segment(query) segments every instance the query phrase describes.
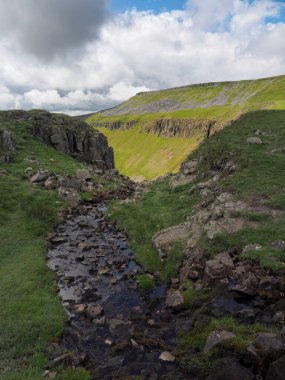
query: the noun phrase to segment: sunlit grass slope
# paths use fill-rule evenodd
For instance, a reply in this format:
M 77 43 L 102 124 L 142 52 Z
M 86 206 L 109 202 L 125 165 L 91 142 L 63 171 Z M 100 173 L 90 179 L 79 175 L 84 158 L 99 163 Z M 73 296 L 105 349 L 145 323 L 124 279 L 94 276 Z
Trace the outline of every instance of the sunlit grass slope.
M 134 129 L 123 131 L 119 130 L 111 131 L 106 128 L 99 128 L 101 132 L 107 136 L 109 144 L 115 148 L 115 158 L 116 166 L 121 172 L 126 173 L 130 176 L 143 175 L 145 178 L 150 179 L 172 172 L 178 172 L 180 164 L 198 145 L 202 138 L 202 134 L 197 133 L 193 138 L 189 139 L 160 137 L 146 133 L 140 133 L 139 127 Z
M 97 113 L 88 117 L 87 122 L 97 128 L 99 124 L 117 122 L 122 122 L 122 128 L 114 130 L 98 127 L 108 138 L 110 145 L 114 147 L 117 168 L 122 172 L 130 176 L 141 175 L 148 179 L 152 179 L 164 174 L 177 171 L 180 164 L 199 144 L 204 138 L 202 130 L 200 134 L 196 132 L 190 139 L 168 138 L 145 132 L 146 126 L 150 126 L 159 119 L 213 120 L 217 122 L 217 130 L 246 113 L 259 110 L 273 109 L 280 110 L 285 109 L 285 76 L 254 80 L 203 84 L 152 92 L 140 93 L 115 108 Z M 123 125 L 127 122 L 135 122 L 133 128 L 126 130 Z

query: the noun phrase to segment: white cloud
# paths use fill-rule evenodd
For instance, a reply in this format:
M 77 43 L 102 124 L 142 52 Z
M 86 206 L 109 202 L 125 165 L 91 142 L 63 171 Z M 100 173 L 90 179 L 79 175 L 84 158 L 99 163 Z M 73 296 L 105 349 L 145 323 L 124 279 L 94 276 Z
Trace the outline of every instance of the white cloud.
M 0 41 L 0 109 L 41 107 L 56 111 L 65 111 L 69 113 L 89 112 L 114 105 L 141 91 L 170 87 L 208 81 L 231 80 L 271 76 L 285 73 L 285 26 L 284 22 L 273 23 L 267 19 L 277 16 L 280 11 L 280 3 L 268 0 L 250 2 L 245 0 L 221 0 L 217 3 L 210 0 L 192 0 L 187 3 L 187 10 L 159 13 L 131 11 L 115 16 L 102 26 L 100 37 L 83 45 L 81 54 L 64 64 L 59 61 L 43 62 L 13 46 L 13 40 L 7 37 Z

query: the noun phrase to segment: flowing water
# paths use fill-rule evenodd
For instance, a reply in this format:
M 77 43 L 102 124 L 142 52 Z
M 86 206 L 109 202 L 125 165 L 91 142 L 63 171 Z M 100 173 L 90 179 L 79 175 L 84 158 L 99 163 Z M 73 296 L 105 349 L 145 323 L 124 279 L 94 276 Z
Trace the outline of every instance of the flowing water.
M 105 203 L 81 205 L 57 228 L 56 234 L 51 241 L 51 246 L 48 253 L 48 266 L 57 273 L 59 293 L 69 317 L 68 327 L 60 343 L 64 348 L 84 357 L 86 368 L 91 371 L 94 379 L 106 380 L 131 379 L 147 379 L 151 380 L 166 379 L 184 380 L 189 379 L 175 362 L 161 360 L 159 357 L 163 351 L 172 351 L 176 345 L 176 316 L 169 310 L 165 308 L 165 300 L 166 286 L 158 283 L 151 293 L 147 295 L 137 288 L 136 276 L 145 272 L 134 260 L 134 253 L 130 248 L 125 234 L 116 230 L 115 226 L 107 219 Z

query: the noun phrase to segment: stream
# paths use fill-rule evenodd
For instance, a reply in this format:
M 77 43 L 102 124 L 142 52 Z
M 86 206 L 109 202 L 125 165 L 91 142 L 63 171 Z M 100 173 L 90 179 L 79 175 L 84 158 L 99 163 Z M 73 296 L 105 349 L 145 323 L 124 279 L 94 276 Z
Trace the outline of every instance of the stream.
M 184 380 L 189 379 L 172 357 L 159 357 L 164 352 L 172 352 L 177 343 L 176 328 L 176 315 L 165 307 L 166 286 L 158 283 L 150 294 L 145 294 L 137 287 L 136 276 L 145 272 L 134 260 L 134 253 L 129 246 L 126 235 L 118 230 L 108 219 L 106 206 L 104 202 L 96 204 L 83 204 L 73 211 L 57 229 L 50 242 L 47 261 L 50 268 L 56 272 L 59 293 L 68 316 L 68 326 L 60 342 L 60 346 L 69 351 L 73 351 L 83 359 L 85 368 L 91 372 L 94 380 L 144 379 L 151 380 L 169 379 Z

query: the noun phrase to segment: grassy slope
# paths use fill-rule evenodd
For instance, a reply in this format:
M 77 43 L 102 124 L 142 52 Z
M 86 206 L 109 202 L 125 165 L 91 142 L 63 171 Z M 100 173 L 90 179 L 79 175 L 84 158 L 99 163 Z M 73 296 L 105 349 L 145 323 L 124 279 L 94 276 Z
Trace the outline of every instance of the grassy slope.
M 115 152 L 117 168 L 127 175 L 142 175 L 149 180 L 164 174 L 177 171 L 180 163 L 184 160 L 186 156 L 195 150 L 201 140 L 201 136 L 197 135 L 190 139 L 170 139 L 143 133 L 142 123 L 164 118 L 169 119 L 214 119 L 223 125 L 228 121 L 237 119 L 241 114 L 260 109 L 285 109 L 284 95 L 285 91 L 285 76 L 271 78 L 254 81 L 228 82 L 219 83 L 213 87 L 195 86 L 139 94 L 111 111 L 119 114 L 114 116 L 106 116 L 103 112 L 92 115 L 86 120 L 91 124 L 98 122 L 128 121 L 137 120 L 137 126 L 131 130 L 110 131 L 103 128 L 99 128 L 108 138 Z M 177 100 L 183 109 L 183 103 L 186 109 L 176 110 L 169 110 L 165 112 L 147 113 L 148 106 L 154 103 L 173 99 Z M 141 110 L 139 114 L 134 113 L 138 106 Z M 124 110 L 129 110 L 126 114 Z
M 49 342 L 57 338 L 63 330 L 65 319 L 64 312 L 57 294 L 53 272 L 48 270 L 45 261 L 47 249 L 45 238 L 48 232 L 52 230 L 58 219 L 58 214 L 66 205 L 60 201 L 55 193 L 30 184 L 23 177 L 25 168 L 31 165 L 34 169 L 43 168 L 62 174 L 76 171 L 82 164 L 57 152 L 31 137 L 27 130 L 28 126 L 25 122 L 16 122 L 10 123 L 3 120 L 3 114 L 0 113 L 0 125 L 14 132 L 18 149 L 13 162 L 6 164 L 1 164 L 0 168 L 8 171 L 8 177 L 0 177 L 0 239 L 1 243 L 0 256 L 0 298 L 1 302 L 0 315 L 0 377 L 4 380 L 38 380 L 46 363 L 45 350 Z M 40 164 L 33 164 L 23 159 L 34 155 Z M 71 374 L 67 379 L 87 379 L 84 374 L 78 375 Z M 56 159 L 55 163 L 50 163 L 50 158 Z
M 281 210 L 285 209 L 285 174 L 284 170 L 285 158 L 283 142 L 285 138 L 285 111 L 259 111 L 246 114 L 243 118 L 206 141 L 192 156 L 202 155 L 205 159 L 205 168 L 230 157 L 239 164 L 239 170 L 221 183 L 224 190 L 228 190 L 237 195 L 239 199 L 245 199 L 249 202 L 258 197 L 264 199 L 267 205 Z M 120 227 L 127 230 L 138 259 L 146 269 L 152 270 L 162 269 L 158 256 L 151 243 L 152 236 L 161 229 L 183 222 L 197 204 L 199 198 L 189 195 L 189 184 L 173 193 L 170 193 L 168 184 L 169 177 L 150 185 L 150 191 L 144 194 L 141 200 L 134 203 L 122 205 L 118 202 L 113 202 L 110 211 L 111 218 L 116 221 Z M 203 247 L 208 254 L 220 252 L 231 247 L 242 247 L 247 244 L 258 242 L 264 246 L 263 250 L 258 251 L 256 259 L 260 260 L 264 265 L 275 268 L 282 266 L 285 259 L 284 252 L 271 251 L 270 245 L 273 240 L 283 239 L 285 232 L 285 217 L 281 216 L 275 224 L 261 212 L 261 215 L 248 215 L 249 218 L 259 221 L 259 228 L 255 230 L 251 229 L 245 229 L 234 235 L 219 235 L 213 243 L 206 241 L 200 241 Z M 246 144 L 247 137 L 252 136 L 256 130 L 261 130 L 265 134 L 262 138 L 264 145 L 252 145 Z M 275 153 L 270 153 L 274 149 L 280 150 Z M 136 219 L 140 223 L 135 223 Z
M 198 133 L 190 139 L 160 137 L 145 133 L 141 133 L 137 127 L 133 129 L 125 131 L 111 131 L 106 128 L 100 128 L 100 130 L 108 139 L 109 144 L 114 147 L 116 167 L 122 172 L 127 174 L 131 177 L 141 174 L 148 178 L 158 177 L 165 174 L 178 171 L 181 163 L 189 155 L 189 151 L 193 151 L 198 145 L 202 138 L 202 135 Z
M 208 257 L 232 248 L 241 248 L 250 243 L 260 243 L 263 248 L 256 251 L 248 252 L 247 257 L 257 261 L 263 266 L 275 270 L 285 267 L 285 252 L 272 249 L 271 243 L 275 240 L 283 240 L 285 233 L 285 151 L 284 147 L 285 131 L 285 110 L 251 112 L 245 115 L 231 127 L 226 127 L 219 133 L 211 137 L 193 153 L 191 157 L 203 156 L 203 165 L 197 182 L 205 180 L 202 176 L 203 172 L 230 159 L 238 164 L 238 170 L 221 182 L 221 191 L 229 191 L 236 195 L 237 199 L 243 199 L 250 203 L 262 198 L 265 209 L 254 213 L 247 213 L 243 216 L 255 221 L 257 225 L 257 229 L 245 228 L 234 234 L 220 234 L 212 241 L 202 238 L 199 244 Z M 131 243 L 135 249 L 137 259 L 148 271 L 160 270 L 162 279 L 167 280 L 177 275 L 183 259 L 183 247 L 174 247 L 166 263 L 162 265 L 151 243 L 152 236 L 161 229 L 185 221 L 198 204 L 199 194 L 189 195 L 189 184 L 171 194 L 169 190 L 169 177 L 153 183 L 141 199 L 125 205 L 114 200 L 109 209 L 110 216 L 120 227 L 127 230 Z M 216 349 L 205 356 L 202 351 L 209 333 L 215 329 L 232 331 L 236 336 L 223 349 L 239 357 L 245 354 L 247 345 L 254 339 L 257 332 L 266 331 L 268 327 L 254 323 L 244 323 L 230 317 L 209 319 L 206 326 L 198 321 L 192 329 L 179 332 L 180 337 L 176 353 L 177 358 L 182 365 L 199 379 L 205 379 L 211 372 L 212 363 L 220 356 Z M 191 286 L 184 294 L 186 304 L 195 313 L 197 305 L 196 301 L 202 302 L 214 296 L 204 291 L 194 291 Z M 245 142 L 247 138 L 254 135 L 255 130 L 262 130 L 263 145 L 250 145 Z M 265 207 L 278 210 L 281 214 L 274 222 Z M 277 333 L 282 326 L 275 327 Z

